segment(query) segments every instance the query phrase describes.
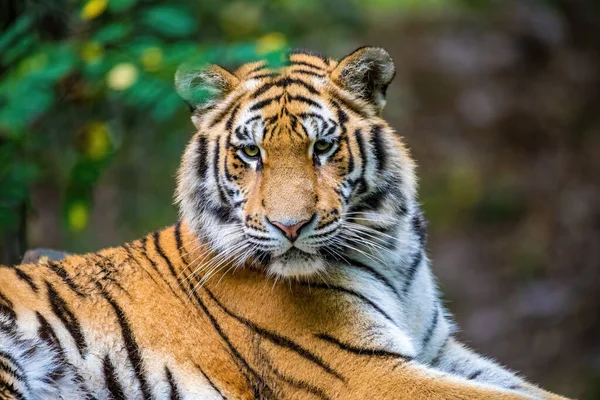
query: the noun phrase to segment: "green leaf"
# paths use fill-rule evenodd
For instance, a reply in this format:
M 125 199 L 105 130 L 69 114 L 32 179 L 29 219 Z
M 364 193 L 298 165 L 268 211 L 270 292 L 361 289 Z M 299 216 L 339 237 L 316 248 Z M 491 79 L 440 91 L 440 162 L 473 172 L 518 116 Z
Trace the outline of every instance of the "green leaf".
M 27 35 L 19 40 L 16 44 L 3 51 L 0 52 L 1 56 L 1 61 L 2 65 L 9 65 L 14 62 L 19 58 L 30 52 L 31 48 L 36 41 L 34 35 Z
M 152 110 L 152 114 L 157 121 L 163 121 L 167 119 L 173 115 L 180 107 L 183 108 L 184 104 L 180 97 L 174 92 L 172 92 L 162 98 L 162 100 L 156 103 Z
M 119 41 L 123 39 L 128 35 L 131 30 L 131 26 L 124 23 L 115 23 L 107 26 L 99 30 L 94 34 L 93 39 L 101 43 L 109 43 Z
M 109 10 L 112 12 L 121 12 L 126 10 L 132 7 L 136 2 L 136 0 L 110 0 L 109 5 Z
M 142 16 L 142 21 L 150 28 L 166 36 L 175 38 L 190 35 L 196 31 L 196 24 L 194 18 L 191 16 L 189 11 L 178 7 L 170 6 L 156 6 L 145 12 Z
M 29 15 L 23 15 L 7 30 L 0 36 L 0 53 L 3 53 L 10 44 L 20 35 L 27 31 L 32 24 L 33 20 Z

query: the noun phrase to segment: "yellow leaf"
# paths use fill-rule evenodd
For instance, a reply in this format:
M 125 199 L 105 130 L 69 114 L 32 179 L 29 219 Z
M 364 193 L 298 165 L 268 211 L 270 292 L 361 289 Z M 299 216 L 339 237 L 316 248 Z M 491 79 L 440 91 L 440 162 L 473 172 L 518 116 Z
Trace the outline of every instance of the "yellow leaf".
M 108 4 L 108 0 L 89 0 L 82 9 L 81 12 L 81 18 L 85 20 L 90 20 L 95 18 L 101 15 L 106 9 Z
M 274 32 L 263 36 L 257 40 L 256 46 L 256 50 L 258 54 L 264 54 L 276 51 L 283 49 L 286 45 L 286 39 L 284 35 L 278 32 Z
M 93 122 L 88 126 L 85 147 L 85 153 L 87 157 L 94 160 L 98 160 L 103 158 L 107 155 L 111 148 L 111 139 L 108 127 L 107 125 L 101 122 Z
M 157 47 L 148 47 L 142 52 L 141 61 L 144 66 L 147 70 L 155 70 L 162 64 L 163 58 L 163 52 L 161 48 Z
M 88 223 L 88 219 L 89 215 L 87 205 L 82 202 L 77 202 L 70 205 L 68 209 L 68 216 L 67 214 L 69 228 L 74 231 L 81 231 L 86 227 Z
M 137 79 L 138 73 L 136 66 L 130 63 L 120 63 L 113 67 L 109 72 L 107 76 L 107 83 L 109 87 L 115 90 L 124 90 L 130 87 L 135 83 Z
M 88 63 L 92 63 L 101 58 L 104 52 L 103 47 L 99 43 L 95 42 L 86 42 L 81 49 L 81 56 L 84 61 Z

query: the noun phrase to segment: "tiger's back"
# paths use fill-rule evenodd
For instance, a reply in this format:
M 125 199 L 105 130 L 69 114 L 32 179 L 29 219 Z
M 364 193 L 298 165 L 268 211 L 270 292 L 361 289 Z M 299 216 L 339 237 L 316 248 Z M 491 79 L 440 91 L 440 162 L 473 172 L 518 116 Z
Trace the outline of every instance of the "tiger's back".
M 72 256 L 62 261 L 1 268 L 0 347 L 0 395 L 7 399 L 98 398 L 114 399 L 127 398 L 201 398 L 205 399 L 356 398 L 469 398 L 494 395 L 504 398 L 521 398 L 516 395 L 502 394 L 438 373 L 432 373 L 418 367 L 408 357 L 379 349 L 358 349 L 349 344 L 352 336 L 365 333 L 347 330 L 347 319 L 357 318 L 352 296 L 337 298 L 309 285 L 266 282 L 260 273 L 242 270 L 207 283 L 191 296 L 182 273 L 194 257 L 207 257 L 202 249 L 189 250 L 183 242 L 193 240 L 185 227 L 177 225 L 121 247 L 81 256 Z M 435 388 L 426 384 L 436 378 Z

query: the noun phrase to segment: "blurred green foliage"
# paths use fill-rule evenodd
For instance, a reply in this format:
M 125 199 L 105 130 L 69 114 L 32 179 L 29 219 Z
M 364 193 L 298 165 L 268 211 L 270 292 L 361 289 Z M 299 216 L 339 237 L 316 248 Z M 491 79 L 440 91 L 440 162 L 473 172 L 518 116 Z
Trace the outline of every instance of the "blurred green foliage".
M 366 20 L 394 12 L 398 14 L 428 10 L 442 10 L 460 5 L 479 6 L 480 2 L 469 0 L 278 0 L 230 1 L 84 0 L 6 0 L 5 12 L 0 21 L 3 31 L 0 35 L 0 229 L 0 243 L 4 232 L 11 231 L 24 224 L 23 210 L 29 210 L 30 188 L 40 181 L 59 189 L 62 197 L 62 220 L 68 234 L 82 232 L 88 226 L 94 191 L 110 166 L 115 169 L 116 180 L 132 195 L 121 200 L 120 211 L 127 217 L 122 224 L 144 229 L 173 221 L 174 211 L 149 213 L 150 209 L 168 201 L 173 187 L 164 187 L 165 182 L 173 182 L 172 175 L 190 130 L 184 104 L 173 89 L 173 74 L 181 62 L 214 62 L 230 67 L 258 58 L 276 59 L 284 48 L 301 44 L 337 56 L 362 43 L 353 39 L 361 34 Z M 140 176 L 155 176 L 156 205 L 145 204 L 144 224 L 135 221 L 140 210 L 126 205 L 130 201 L 139 201 L 134 191 L 148 194 L 150 189 L 137 187 Z M 162 162 L 148 162 L 154 157 L 162 157 Z
M 178 65 L 184 61 L 215 62 L 228 66 L 276 54 L 296 39 L 311 34 L 314 26 L 329 26 L 329 40 L 360 25 L 358 2 L 308 0 L 300 2 L 287 0 L 269 1 L 198 2 L 176 1 L 100 0 L 55 0 L 46 2 L 27 1 L 11 3 L 12 15 L 5 15 L 1 21 L 6 28 L 0 36 L 0 206 L 0 232 L 15 229 L 21 222 L 23 206 L 28 204 L 30 186 L 40 181 L 50 182 L 63 192 L 64 224 L 72 232 L 82 231 L 88 225 L 93 191 L 106 170 L 139 139 L 173 145 L 171 135 L 180 135 L 175 144 L 179 152 L 190 131 L 189 119 L 177 111 L 186 109 L 173 88 L 173 76 Z

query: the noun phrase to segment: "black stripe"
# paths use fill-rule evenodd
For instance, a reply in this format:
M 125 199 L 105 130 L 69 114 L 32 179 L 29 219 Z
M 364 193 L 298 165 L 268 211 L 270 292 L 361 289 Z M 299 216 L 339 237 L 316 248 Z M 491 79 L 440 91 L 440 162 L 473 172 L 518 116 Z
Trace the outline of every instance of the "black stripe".
M 171 372 L 167 366 L 165 366 L 165 372 L 170 389 L 170 400 L 181 400 L 182 398 L 181 393 L 180 395 L 179 390 Z
M 344 140 L 346 144 L 348 153 L 348 175 L 351 175 L 354 171 L 355 167 L 354 162 L 354 156 L 351 149 L 349 140 L 348 136 L 344 136 Z
M 8 374 L 14 379 L 19 381 L 22 382 L 24 377 L 24 376 L 17 371 L 13 366 L 7 363 L 7 362 L 0 358 L 0 372 L 3 371 Z M 2 388 L 1 384 L 0 386 L 0 390 Z
M 38 292 L 38 288 L 33 281 L 30 276 L 20 269 L 16 267 L 15 266 L 14 270 L 18 278 L 22 280 L 29 285 L 32 290 L 37 293 Z
M 383 316 L 395 325 L 396 323 L 393 318 L 374 302 L 362 294 L 353 290 L 340 286 L 330 285 L 322 283 L 318 283 L 298 282 L 299 285 L 307 287 L 310 289 L 317 289 L 340 292 L 341 293 L 347 294 L 358 299 L 362 302 L 367 304 L 373 308 L 377 311 Z
M 222 205 L 227 205 L 228 203 L 227 197 L 221 184 L 220 179 L 219 165 L 220 153 L 220 141 L 217 139 L 214 154 L 213 165 L 214 177 L 215 183 L 218 189 L 220 201 L 221 201 Z
M 211 298 L 224 312 L 269 341 L 281 347 L 289 349 L 309 361 L 317 365 L 330 374 L 343 381 L 345 380 L 339 373 L 334 370 L 317 355 L 313 353 L 286 337 L 279 334 L 260 327 L 251 321 L 243 317 L 237 315 L 225 307 L 212 293 L 208 288 L 204 287 L 205 290 Z
M 311 99 L 301 95 L 289 95 L 287 100 L 301 102 L 315 107 L 320 109 L 322 108 L 320 104 L 319 104 L 315 101 Z
M 24 369 L 17 361 L 12 355 L 2 350 L 0 350 L 0 358 L 2 358 L 9 361 L 11 366 L 12 366 L 21 374 L 25 375 L 25 371 Z
M 306 89 L 313 94 L 317 95 L 320 93 L 312 85 L 300 79 L 286 77 L 275 81 L 267 82 L 260 87 L 252 94 L 251 98 L 256 98 L 266 92 L 273 87 L 277 87 L 286 88 L 292 84 L 296 84 L 302 86 Z
M 220 398 L 227 399 L 221 391 L 209 377 L 204 371 L 200 365 L 194 363 L 195 366 L 200 372 L 203 376 L 209 383 L 212 388 L 222 397 Z
M 313 76 L 318 77 L 323 77 L 327 76 L 323 73 L 319 73 L 317 72 L 304 69 L 294 69 L 290 71 L 290 73 L 295 74 L 301 74 Z
M 228 337 L 218 323 L 216 319 L 206 306 L 195 290 L 194 290 L 188 282 L 190 292 L 202 310 L 209 319 L 212 325 L 215 330 L 223 340 L 231 352 L 237 363 L 243 370 L 241 370 L 248 383 L 251 387 L 255 398 L 263 398 L 263 396 L 270 398 L 274 398 L 274 394 L 268 385 L 263 380 L 259 374 L 251 367 L 245 359 L 233 345 Z M 246 374 L 250 372 L 251 378 Z
M 379 211 L 384 201 L 386 201 L 389 197 L 389 192 L 393 189 L 388 186 L 379 188 L 371 192 L 360 198 L 360 203 L 354 205 L 350 208 L 349 212 Z
M 280 73 L 278 72 L 266 72 L 264 73 L 251 76 L 246 79 L 257 79 L 270 78 L 275 77 L 280 75 Z
M 246 125 L 251 123 L 252 122 L 259 120 L 262 118 L 261 115 L 255 115 L 244 122 Z
M 10 324 L 6 328 L 12 329 L 16 323 L 17 316 L 14 310 L 14 305 L 5 295 L 0 292 L 0 315 L 4 315 L 10 320 Z
M 175 240 L 178 253 L 182 262 L 187 265 L 188 264 L 185 258 L 182 239 L 181 234 L 181 220 L 178 220 L 178 221 L 175 226 L 174 233 Z
M 225 126 L 227 131 L 231 131 L 233 125 L 233 121 L 234 121 L 240 108 L 240 104 L 237 104 L 233 109 L 229 118 L 227 119 L 226 124 Z
M 240 125 L 235 130 L 234 132 L 236 137 L 239 141 L 250 140 L 252 139 L 250 138 L 245 135 L 245 132 Z
M 331 97 L 332 97 L 331 101 L 341 104 L 342 106 L 351 111 L 356 115 L 362 118 L 366 118 L 368 117 L 363 109 L 362 109 L 356 104 L 342 95 L 333 91 L 330 91 Z
M 64 355 L 64 351 L 61 345 L 56 333 L 48 321 L 38 312 L 36 312 L 36 316 L 40 325 L 38 329 L 38 336 L 47 343 L 50 347 L 55 348 L 58 353 L 62 356 Z
M 234 218 L 231 214 L 231 208 L 218 205 L 214 204 L 206 204 L 205 211 L 212 213 L 220 222 L 225 223 L 229 223 L 236 222 Z
M 369 188 L 365 178 L 368 161 L 368 156 L 366 152 L 365 146 L 360 129 L 355 129 L 355 136 L 359 150 L 359 157 L 361 160 L 361 172 L 360 177 L 358 183 L 358 193 L 361 194 L 368 192 Z
M 68 363 L 67 363 L 64 350 L 60 343 L 56 333 L 48 321 L 38 312 L 35 313 L 39 324 L 38 335 L 58 356 L 58 360 L 53 365 L 50 371 L 47 371 L 47 375 L 52 381 L 56 382 L 63 378 L 68 373 L 67 367 Z
M 66 271 L 59 263 L 52 261 L 48 261 L 46 265 L 50 269 L 57 274 L 66 285 L 80 297 L 85 296 L 81 290 L 70 277 Z
M 321 389 L 317 387 L 312 385 L 305 381 L 299 380 L 283 375 L 271 362 L 267 357 L 264 357 L 264 360 L 267 366 L 276 377 L 291 386 L 298 389 L 303 390 L 311 394 L 320 399 L 325 400 L 330 400 L 330 397 Z
M 125 314 L 116 301 L 109 296 L 106 292 L 102 291 L 103 296 L 112 307 L 116 315 L 118 321 L 129 360 L 134 370 L 135 375 L 140 384 L 140 388 L 144 399 L 152 399 L 151 391 L 145 376 L 142 356 L 140 350 Z
M 290 60 L 291 64 L 294 65 L 301 65 L 312 68 L 322 71 L 324 70 L 324 68 L 304 61 L 300 61 Z M 297 53 L 300 54 L 302 53 Z
M 382 132 L 382 125 L 377 125 L 372 128 L 371 133 L 371 142 L 373 149 L 373 153 L 376 160 L 376 171 L 380 171 L 383 172 L 387 167 L 387 156 L 384 143 L 381 136 Z
M 440 311 L 439 307 L 436 303 L 436 307 L 433 315 L 432 320 L 422 340 L 422 348 L 425 349 L 431 339 L 432 338 L 438 323 Z
M 282 96 L 281 95 L 277 95 L 277 96 L 272 97 L 258 101 L 251 106 L 249 110 L 250 111 L 256 111 L 261 109 L 267 106 L 276 101 L 280 100 Z
M 250 75 L 257 72 L 262 70 L 266 68 L 266 64 L 264 62 L 260 61 L 259 60 L 260 65 L 249 71 L 248 71 L 246 75 Z
M 388 278 L 383 275 L 372 267 L 362 263 L 352 260 L 352 266 L 365 271 L 369 273 L 374 276 L 377 280 L 383 284 L 395 294 L 399 296 L 395 287 Z
M 334 345 L 345 351 L 358 355 L 371 356 L 390 358 L 399 358 L 405 361 L 411 361 L 413 357 L 408 356 L 398 353 L 392 352 L 382 349 L 374 349 L 362 348 L 351 345 L 343 342 L 327 334 L 322 333 L 314 335 L 318 338 Z
M 120 400 L 126 398 L 124 394 L 123 388 L 119 382 L 117 374 L 115 373 L 115 369 L 108 355 L 107 354 L 103 360 L 103 371 L 107 388 L 109 393 L 109 399 L 114 400 Z
M 212 121 L 209 125 L 210 128 L 212 128 L 216 125 L 223 121 L 228 114 L 234 109 L 236 104 L 238 104 L 238 101 L 243 97 L 245 93 L 242 93 L 230 101 L 223 109 Z
M 482 369 L 474 372 L 467 377 L 468 380 L 473 380 L 477 378 L 477 377 L 483 373 Z
M 414 256 L 408 269 L 406 272 L 406 279 L 402 291 L 405 296 L 412 285 L 414 278 L 423 258 L 423 250 L 419 250 Z
M 5 392 L 11 396 L 13 397 L 8 397 L 7 400 L 26 400 L 25 396 L 21 392 L 16 389 L 12 383 L 6 381 L 0 380 L 0 389 Z M 4 393 L 0 392 L 0 396 Z
M 151 264 L 154 270 L 158 272 L 158 266 L 155 261 L 151 258 L 149 256 L 147 252 L 147 237 L 148 236 L 144 237 L 140 240 L 141 245 L 139 249 L 137 249 L 141 252 L 142 256 L 146 258 Z
M 420 265 L 423 258 L 423 248 L 425 244 L 426 240 L 426 233 L 427 227 L 422 213 L 418 209 L 411 221 L 412 225 L 412 231 L 416 234 L 420 244 L 421 248 L 413 257 L 413 259 L 406 273 L 406 278 L 403 289 L 403 293 L 406 294 L 411 286 L 417 271 Z
M 106 281 L 105 287 L 109 283 L 120 289 L 124 294 L 129 295 L 118 279 L 113 278 L 114 273 L 117 269 L 114 264 L 113 260 L 99 253 L 95 253 L 88 255 L 83 255 L 84 259 L 90 264 L 94 264 L 102 270 L 102 280 Z M 128 260 L 136 263 L 141 268 L 143 268 L 138 259 L 132 252 L 132 250 L 138 250 L 137 246 L 135 248 L 129 243 L 125 243 L 122 247 L 127 253 L 129 257 Z
M 160 231 L 156 231 L 152 233 L 154 244 L 157 252 L 166 263 L 171 273 L 174 277 L 177 277 L 177 274 L 175 272 L 174 267 L 171 261 L 166 255 L 160 244 L 160 236 L 161 232 Z
M 446 346 L 449 341 L 451 336 L 449 334 L 444 340 L 440 346 L 437 353 L 429 364 L 432 367 L 436 367 L 439 363 L 443 354 L 445 346 Z
M 342 135 L 343 135 L 347 132 L 346 125 L 346 124 L 349 120 L 348 114 L 343 110 L 339 103 L 332 101 L 332 104 L 336 109 L 338 120 L 339 125 L 342 127 Z
M 142 255 L 144 257 L 150 262 L 154 270 L 159 274 L 159 278 L 161 279 L 163 283 L 167 285 L 171 291 L 176 297 L 180 297 L 182 293 L 177 293 L 172 286 L 168 281 L 164 275 L 159 271 L 157 263 L 150 256 L 147 251 L 147 237 L 145 237 L 140 240 L 141 246 L 137 247 L 137 249 Z M 160 285 L 151 274 L 148 274 L 153 281 L 158 285 Z M 139 261 L 135 260 L 138 264 L 139 266 Z M 175 287 L 177 288 L 180 286 L 178 285 Z
M 198 173 L 198 180 L 204 181 L 206 175 L 207 169 L 207 140 L 205 136 L 199 135 L 197 139 L 197 152 L 195 160 L 196 164 L 195 168 Z
M 68 307 L 66 302 L 62 299 L 54 288 L 50 283 L 46 282 L 48 297 L 53 313 L 59 318 L 74 340 L 77 348 L 81 356 L 84 358 L 87 351 L 87 345 L 79 322 L 76 316 Z
M 417 235 L 420 245 L 424 246 L 426 241 L 427 235 L 427 224 L 421 211 L 417 210 L 412 220 L 412 226 L 413 230 Z

